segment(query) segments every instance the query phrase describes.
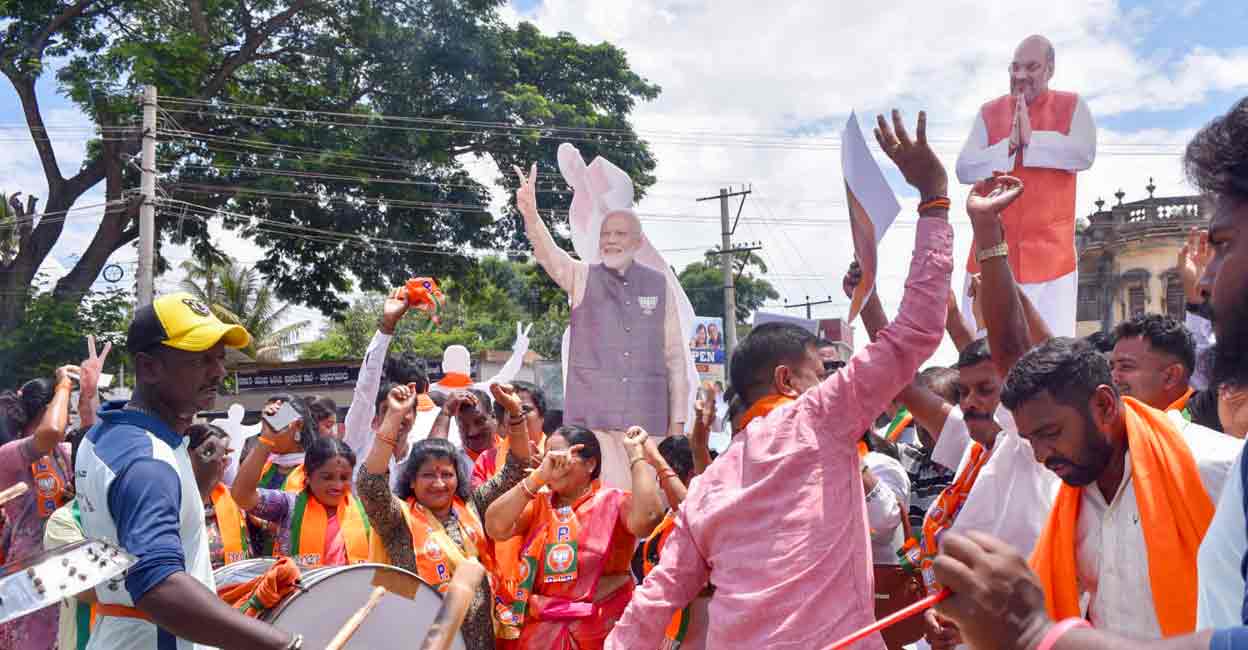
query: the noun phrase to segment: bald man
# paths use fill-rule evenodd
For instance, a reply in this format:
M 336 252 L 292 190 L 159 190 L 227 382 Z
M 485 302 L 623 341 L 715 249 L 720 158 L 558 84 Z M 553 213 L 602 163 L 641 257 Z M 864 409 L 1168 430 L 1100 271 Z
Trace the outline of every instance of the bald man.
M 1075 235 L 1076 173 L 1089 168 L 1095 159 L 1096 129 L 1089 108 L 1077 94 L 1049 89 L 1055 69 L 1055 50 L 1046 37 L 1036 35 L 1022 40 L 1010 65 L 1010 92 L 983 105 L 957 162 L 956 173 L 962 184 L 972 184 L 1001 172 L 1022 178 L 1027 191 L 1002 214 L 1006 243 L 985 250 L 973 244 L 968 262 L 968 290 L 982 260 L 1006 256 L 1017 283 L 1035 306 L 1055 336 L 1075 336 L 1077 287 Z M 970 292 L 962 299 L 962 313 L 978 330 Z

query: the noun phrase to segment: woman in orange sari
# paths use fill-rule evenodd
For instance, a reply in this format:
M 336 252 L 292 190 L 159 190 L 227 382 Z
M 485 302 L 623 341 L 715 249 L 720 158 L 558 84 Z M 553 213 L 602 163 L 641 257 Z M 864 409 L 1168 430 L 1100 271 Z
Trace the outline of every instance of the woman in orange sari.
M 523 537 L 521 578 L 508 623 L 523 626 L 518 646 L 520 650 L 599 650 L 626 606 L 635 586 L 628 567 L 638 537 L 648 535 L 660 521 L 663 510 L 654 473 L 646 462 L 647 432 L 635 426 L 625 436 L 632 477 L 632 492 L 602 487 L 598 479 L 601 469 L 602 450 L 594 433 L 580 426 L 563 426 L 548 437 L 545 457 L 540 468 L 488 507 L 485 524 L 487 533 L 497 541 Z

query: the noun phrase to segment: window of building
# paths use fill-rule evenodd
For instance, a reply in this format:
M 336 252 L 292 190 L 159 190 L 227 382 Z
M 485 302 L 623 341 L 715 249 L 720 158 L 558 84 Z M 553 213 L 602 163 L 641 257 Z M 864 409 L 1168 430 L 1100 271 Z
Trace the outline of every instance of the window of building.
M 1180 276 L 1176 273 L 1170 273 L 1166 278 L 1165 309 L 1167 314 L 1181 321 L 1184 317 L 1185 298 L 1183 286 Z
M 1145 286 L 1140 285 L 1136 285 L 1129 288 L 1128 293 L 1128 318 L 1133 318 L 1137 316 L 1145 314 L 1147 310 Z
M 1098 287 L 1094 285 L 1086 284 L 1080 286 L 1078 293 L 1077 321 L 1099 321 L 1101 318 L 1100 292 Z

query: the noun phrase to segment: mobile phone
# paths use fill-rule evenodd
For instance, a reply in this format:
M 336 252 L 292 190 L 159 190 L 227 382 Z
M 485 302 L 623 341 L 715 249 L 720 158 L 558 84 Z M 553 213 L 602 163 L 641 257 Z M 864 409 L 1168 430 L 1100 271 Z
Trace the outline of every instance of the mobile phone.
M 301 417 L 299 414 L 289 402 L 285 402 L 273 416 L 265 415 L 263 418 L 275 432 L 281 432 L 293 422 Z M 295 442 L 301 442 L 301 433 L 297 430 L 294 434 Z
M 109 388 L 115 375 L 107 373 L 100 373 L 97 384 L 97 388 Z M 79 373 L 70 371 L 65 374 L 76 382 L 81 383 L 81 379 Z

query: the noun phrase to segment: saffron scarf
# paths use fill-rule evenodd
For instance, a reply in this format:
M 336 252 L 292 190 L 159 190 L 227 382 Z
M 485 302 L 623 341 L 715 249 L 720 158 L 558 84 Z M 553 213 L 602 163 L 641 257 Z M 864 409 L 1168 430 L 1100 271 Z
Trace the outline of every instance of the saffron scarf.
M 1191 415 L 1188 406 L 1190 400 L 1195 393 L 1194 389 L 1190 388 L 1183 395 L 1168 406 L 1164 411 L 1178 411 L 1187 421 L 1191 422 Z
M 402 512 L 412 538 L 413 549 L 416 560 L 416 572 L 423 582 L 435 588 L 441 593 L 445 593 L 458 565 L 470 558 L 478 559 L 491 574 L 493 562 L 488 553 L 483 552 L 487 540 L 482 523 L 473 511 L 457 497 L 453 501 L 452 506 L 460 531 L 464 546 L 462 550 L 447 533 L 441 521 L 428 509 L 411 497 L 407 501 Z M 371 539 L 370 562 L 391 563 L 379 534 Z
M 250 556 L 244 541 L 248 539 L 244 518 L 225 483 L 218 483 L 213 489 L 210 497 L 222 539 L 223 549 L 223 564 L 229 564 L 246 559 Z
M 920 571 L 926 588 L 931 594 L 938 588 L 932 569 L 935 557 L 939 554 L 940 537 L 952 526 L 965 503 L 978 476 L 992 454 L 979 443 L 972 443 L 968 462 L 952 483 L 943 490 L 924 518 L 921 537 L 907 539 L 899 553 L 902 566 L 912 568 L 917 567 Z
M 291 528 L 290 549 L 297 564 L 308 568 L 320 566 L 327 551 L 326 540 L 328 525 L 328 513 L 323 505 L 305 489 L 297 496 L 289 522 Z M 366 562 L 369 557 L 371 527 L 360 500 L 348 492 L 336 509 L 339 530 L 346 548 L 348 564 Z
M 303 465 L 299 464 L 287 474 L 281 484 L 273 489 L 279 489 L 288 492 L 302 492 L 306 484 L 306 473 Z M 279 472 L 279 466 L 270 460 L 265 463 L 259 484 L 263 487 L 272 485 L 272 481 Z
M 755 418 L 764 417 L 776 408 L 795 401 L 795 399 L 781 394 L 770 394 L 756 401 L 746 412 L 742 417 L 740 427 L 743 431 Z
M 446 388 L 465 388 L 469 386 L 473 383 L 469 375 L 463 373 L 453 372 L 448 372 L 436 384 Z
M 1194 456 L 1180 433 L 1164 413 L 1128 397 L 1122 398 L 1133 484 L 1146 546 L 1150 581 L 1156 614 L 1164 638 L 1189 633 L 1195 630 L 1197 602 L 1197 552 L 1214 513 L 1214 504 L 1204 489 Z M 1031 559 L 1031 565 L 1044 588 L 1047 611 L 1057 620 L 1081 615 L 1075 540 L 1082 489 L 1063 484 Z

